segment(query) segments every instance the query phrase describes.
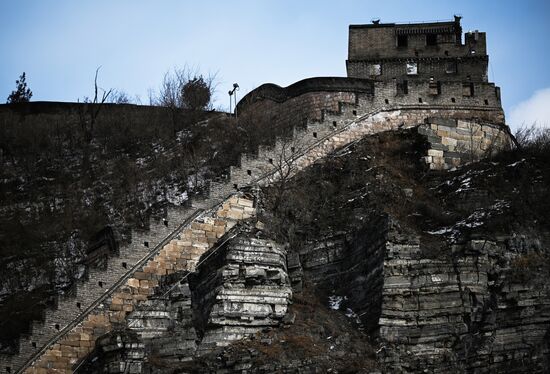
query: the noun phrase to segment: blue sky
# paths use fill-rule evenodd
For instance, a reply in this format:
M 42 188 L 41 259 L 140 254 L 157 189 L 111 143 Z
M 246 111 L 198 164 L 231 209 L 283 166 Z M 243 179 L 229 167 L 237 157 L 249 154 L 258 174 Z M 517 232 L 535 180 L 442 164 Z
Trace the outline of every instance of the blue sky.
M 489 78 L 502 88 L 503 104 L 508 116 L 516 122 L 529 115 L 540 122 L 550 121 L 550 73 L 550 42 L 550 0 L 498 1 L 465 0 L 457 1 L 379 1 L 336 1 L 238 0 L 226 1 L 62 0 L 56 1 L 20 0 L 1 2 L 0 11 L 0 101 L 4 101 L 15 86 L 15 81 L 21 72 L 26 71 L 28 83 L 34 94 L 33 100 L 72 101 L 92 95 L 94 70 L 102 65 L 99 78 L 100 87 L 121 89 L 132 96 L 139 95 L 143 103 L 148 103 L 148 90 L 158 88 L 165 72 L 175 66 L 189 65 L 199 67 L 205 73 L 217 73 L 219 79 L 217 106 L 228 107 L 227 92 L 234 81 L 241 85 L 240 97 L 249 90 L 265 82 L 272 82 L 283 86 L 310 76 L 345 76 L 348 24 L 367 23 L 375 16 L 386 22 L 402 22 L 450 19 L 455 14 L 462 14 L 464 31 L 477 29 L 487 32 L 490 61 Z

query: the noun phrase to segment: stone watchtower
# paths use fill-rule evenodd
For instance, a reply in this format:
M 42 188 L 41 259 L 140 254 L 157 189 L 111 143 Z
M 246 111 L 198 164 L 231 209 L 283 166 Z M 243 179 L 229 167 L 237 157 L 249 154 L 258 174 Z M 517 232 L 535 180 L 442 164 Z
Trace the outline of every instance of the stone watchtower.
M 441 82 L 463 82 L 463 96 L 474 96 L 474 83 L 487 82 L 488 55 L 486 49 L 486 36 L 484 32 L 469 32 L 462 38 L 461 17 L 455 16 L 453 21 L 403 24 L 374 22 L 366 25 L 349 25 L 349 41 L 348 60 L 346 61 L 348 77 L 369 79 L 387 82 L 395 81 L 398 91 L 406 94 L 410 82 L 419 81 L 430 81 L 433 93 L 441 93 Z
M 374 22 L 370 24 L 349 26 L 349 49 L 346 64 L 348 77 L 316 77 L 304 79 L 284 88 L 273 84 L 264 84 L 247 94 L 238 105 L 240 112 L 262 113 L 271 125 L 280 128 L 300 127 L 306 124 L 307 129 L 317 127 L 311 135 L 319 139 L 326 131 L 352 128 L 364 124 L 367 134 L 399 128 L 417 126 L 419 131 L 431 144 L 425 160 L 432 169 L 447 169 L 492 154 L 498 150 L 510 146 L 511 139 L 502 108 L 499 87 L 488 81 L 488 59 L 485 33 L 476 31 L 462 34 L 461 17 L 455 16 L 453 20 L 402 24 Z M 332 117 L 339 116 L 340 122 Z

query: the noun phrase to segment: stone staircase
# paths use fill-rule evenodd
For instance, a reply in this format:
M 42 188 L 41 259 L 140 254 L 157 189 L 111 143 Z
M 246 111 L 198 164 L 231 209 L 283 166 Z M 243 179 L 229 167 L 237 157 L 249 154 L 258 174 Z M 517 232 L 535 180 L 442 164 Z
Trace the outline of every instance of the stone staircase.
M 184 222 L 196 212 L 196 208 L 174 207 L 169 207 L 166 219 L 160 222 L 151 222 L 149 231 L 132 231 L 132 243 L 120 247 L 118 255 L 107 258 L 107 265 L 105 269 L 95 268 L 90 268 L 86 280 L 77 282 L 72 292 L 67 295 L 61 295 L 57 298 L 54 310 L 46 310 L 43 317 L 42 321 L 33 321 L 29 333 L 22 335 L 19 341 L 19 355 L 0 355 L 0 361 L 2 362 L 1 373 L 15 372 L 15 368 L 24 364 L 27 358 L 35 354 L 54 336 L 67 329 L 71 321 L 86 312 L 89 307 L 103 296 L 116 282 L 132 273 L 132 269 L 142 260 L 153 252 L 168 237 L 179 230 L 182 222 Z
M 291 139 L 277 139 L 274 146 L 259 148 L 257 155 L 241 155 L 240 166 L 230 168 L 229 178 L 224 181 L 212 181 L 209 186 L 209 197 L 193 199 L 191 208 L 170 208 L 167 223 L 152 224 L 150 231 L 133 233 L 131 244 L 121 249 L 118 257 L 110 258 L 106 270 L 95 269 L 90 271 L 89 280 L 77 286 L 76 296 L 60 297 L 56 311 L 47 311 L 44 321 L 34 323 L 31 333 L 21 339 L 19 354 L 14 356 L 0 355 L 0 373 L 27 372 L 45 373 L 54 368 L 66 373 L 92 350 L 95 339 L 111 329 L 113 325 L 124 320 L 137 304 L 146 301 L 151 289 L 158 284 L 158 277 L 183 269 L 193 271 L 201 255 L 238 221 L 251 217 L 254 213 L 253 201 L 250 196 L 245 198 L 238 190 L 246 186 L 267 185 L 281 178 L 286 172 L 291 175 L 327 155 L 338 148 L 357 140 L 368 134 L 415 125 L 434 112 L 426 107 L 410 108 L 410 113 L 403 117 L 403 109 L 383 109 L 373 110 L 371 105 L 341 104 L 339 112 L 324 112 L 320 122 L 308 122 L 305 128 L 296 128 Z
M 63 295 L 57 299 L 55 310 L 46 310 L 43 321 L 34 321 L 28 334 L 23 335 L 19 342 L 19 355 L 0 355 L 0 373 L 15 372 L 29 364 L 29 359 L 37 358 L 58 337 L 70 330 L 73 321 L 83 319 L 99 301 L 112 291 L 113 285 L 135 272 L 134 266 L 145 257 L 158 252 L 167 239 L 181 233 L 181 223 L 203 209 L 212 207 L 253 180 L 250 170 L 254 170 L 254 176 L 257 178 L 259 172 L 266 175 L 273 166 L 268 160 L 273 158 L 284 148 L 286 141 L 278 140 L 273 147 L 261 147 L 256 158 L 245 154 L 241 158 L 241 167 L 231 168 L 229 180 L 224 183 L 212 182 L 208 198 L 198 198 L 193 200 L 190 208 L 177 208 L 169 207 L 167 219 L 162 222 L 152 222 L 149 231 L 132 231 L 132 244 L 121 246 L 119 255 L 108 259 L 106 269 L 93 268 L 89 271 L 88 280 L 77 284 L 74 292 L 67 296 Z M 334 131 L 338 124 L 341 128 L 348 117 L 343 109 L 341 113 L 326 113 L 324 122 L 310 123 L 305 129 L 295 130 L 292 139 L 301 139 L 301 146 L 312 144 Z M 240 212 L 229 211 L 229 219 L 237 219 L 242 216 Z M 334 124 L 327 126 L 326 121 L 334 116 Z M 123 305 L 123 312 L 130 312 L 131 307 Z M 182 239 L 180 234 L 176 239 Z

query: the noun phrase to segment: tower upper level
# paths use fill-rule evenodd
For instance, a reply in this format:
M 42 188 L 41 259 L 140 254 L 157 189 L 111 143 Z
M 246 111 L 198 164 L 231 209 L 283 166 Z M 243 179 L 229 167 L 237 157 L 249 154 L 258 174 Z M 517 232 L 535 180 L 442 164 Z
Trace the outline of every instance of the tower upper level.
M 463 42 L 462 37 L 461 17 L 455 16 L 453 21 L 402 24 L 374 22 L 366 25 L 349 25 L 349 44 L 347 66 L 348 77 L 367 78 L 384 81 L 395 79 L 459 81 L 487 82 L 487 74 L 488 58 L 486 48 L 486 38 L 485 33 L 476 31 L 466 33 Z

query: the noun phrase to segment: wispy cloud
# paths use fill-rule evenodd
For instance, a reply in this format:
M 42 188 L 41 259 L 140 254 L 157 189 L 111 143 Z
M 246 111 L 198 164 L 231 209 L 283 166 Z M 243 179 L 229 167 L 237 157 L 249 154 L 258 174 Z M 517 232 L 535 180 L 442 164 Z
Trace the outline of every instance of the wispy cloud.
M 529 127 L 533 124 L 543 127 L 550 127 L 550 87 L 541 90 L 537 90 L 530 98 L 520 103 L 512 108 L 508 117 L 508 125 L 514 130 L 524 125 Z

